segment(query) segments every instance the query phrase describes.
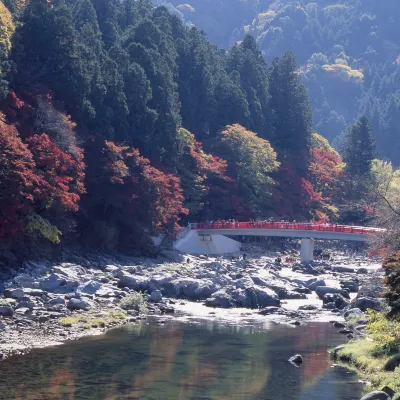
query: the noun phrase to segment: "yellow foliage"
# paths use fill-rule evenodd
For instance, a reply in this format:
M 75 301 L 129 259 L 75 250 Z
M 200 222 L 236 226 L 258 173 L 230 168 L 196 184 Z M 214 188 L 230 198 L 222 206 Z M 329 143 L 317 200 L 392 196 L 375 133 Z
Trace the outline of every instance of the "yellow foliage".
M 230 154 L 234 154 L 236 158 L 236 163 L 243 177 L 246 177 L 250 180 L 263 184 L 273 183 L 269 174 L 277 169 L 280 165 L 277 159 L 276 153 L 268 141 L 258 137 L 255 133 L 248 130 L 238 124 L 226 126 L 224 130 L 221 132 L 220 141 L 222 145 L 229 149 Z
M 5 50 L 5 57 L 7 57 L 12 45 L 11 40 L 15 30 L 15 26 L 13 22 L 11 13 L 4 4 L 0 0 L 0 47 Z
M 334 155 L 339 157 L 340 156 L 338 152 L 329 144 L 328 140 L 317 133 L 313 131 L 311 138 L 311 147 L 316 148 L 322 149 L 329 152 L 334 154 Z
M 342 64 L 326 64 L 322 66 L 322 67 L 325 71 L 344 80 L 352 80 L 356 81 L 360 83 L 363 81 L 364 77 L 362 71 L 358 70 L 354 70 L 350 67 L 346 65 Z

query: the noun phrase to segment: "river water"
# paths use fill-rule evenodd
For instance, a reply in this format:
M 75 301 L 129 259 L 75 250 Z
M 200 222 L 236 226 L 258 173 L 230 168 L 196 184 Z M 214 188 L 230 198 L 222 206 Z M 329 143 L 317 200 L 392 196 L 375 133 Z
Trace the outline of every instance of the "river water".
M 359 400 L 363 391 L 356 374 L 340 367 L 333 367 L 326 350 L 344 342 L 343 337 L 328 323 L 317 322 L 298 327 L 274 324 L 267 325 L 259 323 L 244 324 L 202 320 L 183 321 L 169 320 L 163 324 L 145 321 L 109 331 L 105 335 L 88 338 L 53 348 L 37 349 L 26 355 L 12 357 L 0 364 L 0 399 L 37 400 L 120 400 L 124 399 L 163 400 L 323 400 Z M 303 356 L 304 364 L 298 368 L 286 361 L 297 352 Z

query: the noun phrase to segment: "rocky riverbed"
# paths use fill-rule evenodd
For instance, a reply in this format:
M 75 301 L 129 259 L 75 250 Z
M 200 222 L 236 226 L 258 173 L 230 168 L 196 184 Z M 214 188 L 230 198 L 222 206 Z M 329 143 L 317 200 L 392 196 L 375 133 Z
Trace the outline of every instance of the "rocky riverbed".
M 160 315 L 193 315 L 208 318 L 254 318 L 299 325 L 310 319 L 328 319 L 340 320 L 345 313 L 361 317 L 366 308 L 380 309 L 381 301 L 375 297 L 379 294 L 381 274 L 379 264 L 362 254 L 347 254 L 343 251 L 335 250 L 334 260 L 305 263 L 276 263 L 275 258 L 280 255 L 284 262 L 286 255 L 297 255 L 290 247 L 283 252 L 268 251 L 255 245 L 248 245 L 244 250 L 247 256 L 245 260 L 229 257 L 187 256 L 164 249 L 157 258 L 143 258 L 119 259 L 107 257 L 86 260 L 82 265 L 71 263 L 52 264 L 43 262 L 25 263 L 23 268 L 14 276 L 0 284 L 0 358 L 4 359 L 12 354 L 25 352 L 32 348 L 59 344 L 65 341 L 78 339 L 83 336 L 99 334 L 114 326 L 135 322 L 149 314 Z M 355 331 L 338 324 L 338 329 L 351 336 L 362 332 L 362 327 Z

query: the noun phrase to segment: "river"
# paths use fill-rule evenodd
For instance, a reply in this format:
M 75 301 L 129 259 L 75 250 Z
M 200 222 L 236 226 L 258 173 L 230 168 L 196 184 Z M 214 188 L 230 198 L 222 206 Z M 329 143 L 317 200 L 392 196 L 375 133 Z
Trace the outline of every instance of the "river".
M 0 399 L 15 400 L 120 400 L 124 399 L 157 400 L 226 400 L 357 400 L 361 397 L 362 387 L 356 374 L 338 366 L 332 366 L 327 350 L 344 342 L 343 337 L 328 323 L 316 322 L 297 327 L 286 325 L 258 323 L 228 323 L 223 321 L 199 320 L 183 321 L 167 320 L 164 324 L 152 319 L 109 331 L 101 336 L 94 336 L 60 346 L 35 350 L 24 356 L 14 356 L 0 364 Z M 304 364 L 298 368 L 286 361 L 297 352 L 303 356 Z

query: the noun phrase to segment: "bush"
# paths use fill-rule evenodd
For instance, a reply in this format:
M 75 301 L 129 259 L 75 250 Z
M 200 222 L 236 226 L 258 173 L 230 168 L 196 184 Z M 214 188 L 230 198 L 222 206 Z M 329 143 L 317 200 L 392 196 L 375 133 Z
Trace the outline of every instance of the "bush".
M 147 312 L 147 308 L 144 299 L 143 295 L 140 293 L 132 293 L 127 296 L 121 300 L 121 306 L 123 309 L 130 310 L 135 310 L 141 313 L 145 313 Z
M 392 354 L 398 352 L 400 348 L 400 321 L 396 319 L 392 318 L 387 318 L 384 313 L 376 312 L 371 310 L 369 311 L 370 319 L 369 323 L 366 329 L 370 335 L 372 339 L 376 342 L 378 346 L 376 351 L 381 352 Z

